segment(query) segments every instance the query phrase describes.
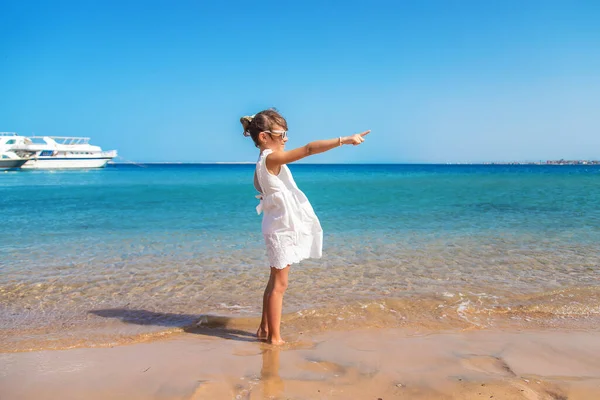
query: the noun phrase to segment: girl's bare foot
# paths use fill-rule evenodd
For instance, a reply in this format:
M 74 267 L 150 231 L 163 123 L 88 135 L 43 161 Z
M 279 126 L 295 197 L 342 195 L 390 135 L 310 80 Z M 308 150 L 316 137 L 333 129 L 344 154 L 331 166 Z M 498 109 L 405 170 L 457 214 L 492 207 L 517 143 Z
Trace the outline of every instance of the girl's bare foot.
M 281 345 L 285 344 L 285 341 L 283 339 L 279 338 L 271 338 L 273 337 L 269 338 L 268 337 L 267 341 L 269 344 L 276 345 Z
M 258 340 L 262 341 L 266 341 L 268 338 L 268 331 L 262 328 L 259 328 L 257 331 L 256 336 Z

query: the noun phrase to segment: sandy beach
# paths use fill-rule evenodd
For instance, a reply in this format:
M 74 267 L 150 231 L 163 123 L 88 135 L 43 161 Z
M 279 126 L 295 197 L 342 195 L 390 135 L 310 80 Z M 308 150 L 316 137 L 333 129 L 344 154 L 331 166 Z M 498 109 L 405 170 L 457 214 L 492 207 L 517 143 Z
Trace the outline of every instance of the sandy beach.
M 201 327 L 157 341 L 115 347 L 12 353 L 0 354 L 0 390 L 3 399 L 234 399 L 593 399 L 600 398 L 600 337 L 597 332 L 548 330 L 468 330 L 448 332 L 431 332 L 400 329 L 375 329 L 312 333 L 290 332 L 287 336 L 289 343 L 280 348 L 257 342 L 250 331 L 233 329 Z

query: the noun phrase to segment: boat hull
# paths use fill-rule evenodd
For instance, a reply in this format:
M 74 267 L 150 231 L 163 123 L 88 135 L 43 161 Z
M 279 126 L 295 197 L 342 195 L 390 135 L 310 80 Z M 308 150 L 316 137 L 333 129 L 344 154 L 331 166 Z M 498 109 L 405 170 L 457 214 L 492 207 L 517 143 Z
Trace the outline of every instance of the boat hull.
M 15 169 L 17 169 L 21 167 L 29 160 L 26 159 L 0 159 L 0 170 Z
M 21 166 L 21 169 L 46 169 L 44 170 L 53 169 L 86 169 L 103 168 L 113 157 L 95 158 L 75 158 L 49 157 L 47 158 L 41 158 L 31 159 Z

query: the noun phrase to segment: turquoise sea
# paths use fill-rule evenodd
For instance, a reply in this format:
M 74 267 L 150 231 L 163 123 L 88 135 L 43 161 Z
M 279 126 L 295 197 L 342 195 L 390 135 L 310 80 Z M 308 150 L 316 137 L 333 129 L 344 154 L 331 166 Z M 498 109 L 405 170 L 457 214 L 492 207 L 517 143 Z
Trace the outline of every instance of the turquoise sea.
M 600 316 L 600 166 L 474 165 L 317 165 L 290 165 L 298 186 L 306 193 L 321 221 L 325 233 L 323 258 L 293 265 L 283 310 L 288 316 L 283 326 L 306 330 L 385 326 L 407 326 L 443 329 L 471 326 L 483 329 L 505 323 L 579 326 Z M 116 165 L 99 170 L 7 172 L 0 174 L 0 208 L 3 229 L 0 245 L 0 351 L 110 344 L 151 338 L 220 316 L 249 327 L 257 322 L 268 271 L 252 182 L 254 165 Z

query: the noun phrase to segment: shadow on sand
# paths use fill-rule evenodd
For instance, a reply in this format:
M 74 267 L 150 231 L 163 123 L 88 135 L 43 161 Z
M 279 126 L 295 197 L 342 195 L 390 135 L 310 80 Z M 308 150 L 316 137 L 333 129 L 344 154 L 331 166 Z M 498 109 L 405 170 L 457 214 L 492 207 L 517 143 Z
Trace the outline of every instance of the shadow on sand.
M 184 332 L 218 337 L 230 340 L 253 342 L 257 341 L 256 337 L 253 333 L 243 330 L 231 327 L 233 318 L 219 316 L 165 313 L 160 313 L 144 310 L 118 308 L 116 309 L 89 310 L 88 313 L 106 318 L 116 318 L 128 324 L 147 325 L 171 327 L 181 327 Z

